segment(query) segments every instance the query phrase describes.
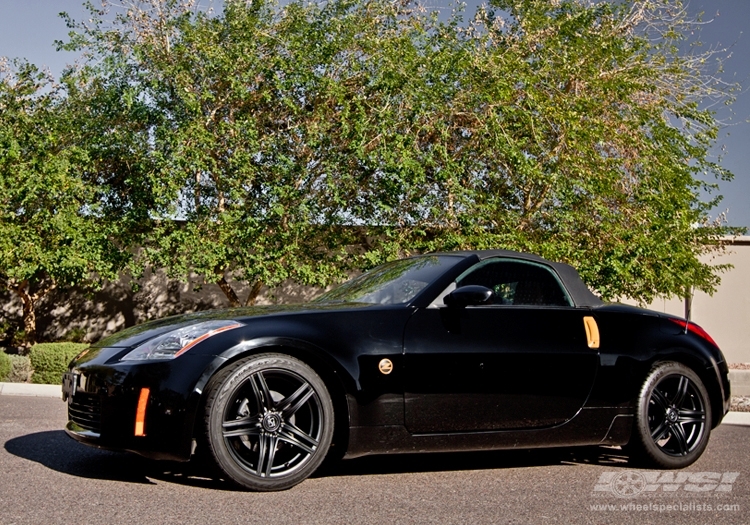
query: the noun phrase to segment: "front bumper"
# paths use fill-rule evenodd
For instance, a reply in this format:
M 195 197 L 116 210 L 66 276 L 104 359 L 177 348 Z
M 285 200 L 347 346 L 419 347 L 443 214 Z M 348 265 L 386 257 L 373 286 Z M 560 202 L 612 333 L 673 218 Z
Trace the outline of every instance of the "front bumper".
M 68 422 L 65 429 L 67 434 L 81 443 L 100 448 L 131 451 L 154 459 L 187 460 L 191 457 L 195 420 L 200 406 L 202 390 L 210 375 L 224 360 L 213 356 L 185 355 L 169 361 L 139 362 L 119 362 L 123 349 L 117 348 L 95 349 L 95 355 L 73 363 L 69 371 L 75 379 L 73 387 L 65 386 L 72 395 L 68 396 Z M 137 429 L 136 418 L 140 396 L 144 395 L 145 411 L 141 433 Z

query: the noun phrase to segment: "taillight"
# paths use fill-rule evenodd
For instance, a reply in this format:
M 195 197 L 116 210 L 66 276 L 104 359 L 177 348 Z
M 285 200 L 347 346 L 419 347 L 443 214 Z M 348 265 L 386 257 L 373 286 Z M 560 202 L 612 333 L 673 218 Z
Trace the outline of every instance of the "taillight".
M 695 323 L 683 320 L 670 318 L 670 322 L 671 321 L 678 325 L 684 330 L 687 322 L 687 330 L 696 335 L 702 338 L 711 344 L 718 348 L 718 344 L 714 340 L 704 329 Z

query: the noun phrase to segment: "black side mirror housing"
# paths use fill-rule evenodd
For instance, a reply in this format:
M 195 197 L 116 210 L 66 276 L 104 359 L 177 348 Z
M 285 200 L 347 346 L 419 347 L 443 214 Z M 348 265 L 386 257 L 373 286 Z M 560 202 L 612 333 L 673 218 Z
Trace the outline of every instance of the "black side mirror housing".
M 490 289 L 486 287 L 478 285 L 468 285 L 456 289 L 452 292 L 444 297 L 443 301 L 446 306 L 453 307 L 460 307 L 481 305 L 489 303 L 494 296 L 494 292 Z

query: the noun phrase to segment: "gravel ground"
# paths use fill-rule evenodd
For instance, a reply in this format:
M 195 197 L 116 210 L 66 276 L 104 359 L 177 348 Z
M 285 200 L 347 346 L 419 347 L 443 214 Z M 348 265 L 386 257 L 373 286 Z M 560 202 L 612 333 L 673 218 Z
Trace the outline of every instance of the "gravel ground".
M 750 363 L 729 363 L 728 366 L 730 370 L 750 370 Z
M 732 396 L 731 401 L 731 405 L 730 410 L 734 411 L 743 412 L 750 412 L 750 396 Z

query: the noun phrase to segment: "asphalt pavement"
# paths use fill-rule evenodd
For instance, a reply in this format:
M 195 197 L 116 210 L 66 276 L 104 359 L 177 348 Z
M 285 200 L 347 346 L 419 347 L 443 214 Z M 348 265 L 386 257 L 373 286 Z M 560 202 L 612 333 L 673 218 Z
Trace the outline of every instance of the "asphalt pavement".
M 0 408 L 0 524 L 162 524 L 253 523 L 276 524 L 428 524 L 571 523 L 746 524 L 750 522 L 750 427 L 725 423 L 713 431 L 706 453 L 693 465 L 679 472 L 634 469 L 618 447 L 594 447 L 467 453 L 379 456 L 343 461 L 288 491 L 262 494 L 239 491 L 190 464 L 151 461 L 132 454 L 91 449 L 71 440 L 61 430 L 66 422 L 65 402 L 31 392 L 52 393 L 52 389 L 29 389 L 25 395 L 12 394 L 2 384 Z

